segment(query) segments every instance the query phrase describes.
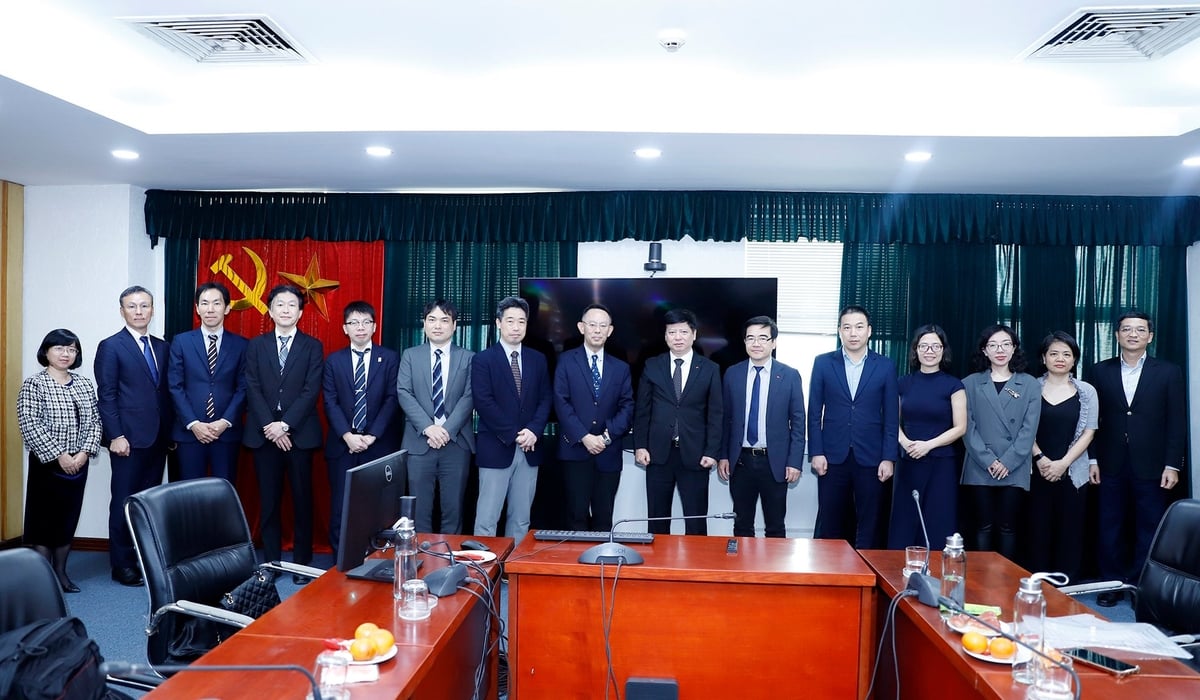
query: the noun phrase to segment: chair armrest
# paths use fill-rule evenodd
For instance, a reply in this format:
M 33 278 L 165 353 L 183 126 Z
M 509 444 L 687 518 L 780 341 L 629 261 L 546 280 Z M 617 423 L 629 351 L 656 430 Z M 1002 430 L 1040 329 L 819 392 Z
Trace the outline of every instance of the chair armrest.
M 297 574 L 311 578 L 317 578 L 323 574 L 325 570 L 298 564 L 291 562 L 274 561 L 263 564 L 265 568 L 292 574 Z
M 182 614 L 240 628 L 244 628 L 255 620 L 251 617 L 216 607 L 184 600 L 180 600 L 161 607 L 154 613 L 146 631 L 148 635 L 153 634 L 156 630 L 158 622 L 162 615 L 169 612 Z
M 1192 646 L 1200 642 L 1200 635 L 1192 634 L 1181 634 L 1168 637 L 1168 640 L 1181 646 L 1182 647 Z
M 1072 596 L 1094 593 L 1129 590 L 1138 590 L 1135 585 L 1124 583 L 1118 580 L 1096 582 L 1059 587 L 1057 590 L 1067 595 Z

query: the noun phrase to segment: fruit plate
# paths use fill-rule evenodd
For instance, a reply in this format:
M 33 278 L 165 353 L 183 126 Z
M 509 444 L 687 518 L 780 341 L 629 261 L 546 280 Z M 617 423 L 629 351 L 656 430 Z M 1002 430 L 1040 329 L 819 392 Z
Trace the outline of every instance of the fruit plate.
M 497 557 L 495 553 L 490 551 L 472 550 L 461 550 L 453 552 L 454 557 L 458 560 L 473 562 L 479 564 L 484 564 L 494 561 Z
M 1001 659 L 990 655 L 980 654 L 963 648 L 963 652 L 972 657 L 979 660 L 995 664 L 1012 665 L 1015 654 L 1006 659 Z
M 372 665 L 379 664 L 395 657 L 397 653 L 397 647 L 393 644 L 387 651 L 372 658 L 360 661 L 354 660 L 349 661 L 349 665 L 353 666 Z M 348 650 L 351 639 L 343 643 L 343 648 Z
M 986 637 L 994 637 L 999 636 L 998 632 L 982 625 L 975 621 L 960 615 L 953 615 L 946 620 L 948 627 L 955 632 L 962 634 L 969 632 L 976 632 Z M 1009 628 L 1010 623 L 997 623 L 999 627 L 1007 632 Z

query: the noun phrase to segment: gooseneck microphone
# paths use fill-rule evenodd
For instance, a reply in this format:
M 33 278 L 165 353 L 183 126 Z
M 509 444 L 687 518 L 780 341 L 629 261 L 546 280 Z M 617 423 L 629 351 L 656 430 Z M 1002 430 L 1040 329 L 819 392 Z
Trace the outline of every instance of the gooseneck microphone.
M 633 565 L 645 563 L 641 554 L 632 548 L 614 541 L 617 527 L 623 524 L 634 522 L 647 522 L 698 519 L 734 519 L 736 514 L 732 512 L 725 513 L 683 516 L 663 516 L 657 517 L 621 519 L 614 524 L 609 534 L 609 541 L 590 547 L 581 554 L 577 562 L 585 564 L 618 564 Z
M 919 601 L 923 604 L 932 607 L 938 607 L 938 599 L 941 593 L 941 583 L 939 579 L 930 575 L 928 571 L 928 564 L 930 553 L 929 541 L 922 509 L 920 505 L 919 492 L 914 489 L 912 495 L 916 506 L 924 537 L 926 552 L 923 571 L 911 573 L 908 578 L 906 590 L 915 592 Z
M 423 578 L 431 594 L 440 597 L 456 594 L 458 586 L 466 581 L 468 577 L 468 571 L 464 564 L 456 562 L 452 547 L 445 540 L 436 542 L 423 541 L 419 546 L 422 551 L 432 555 L 448 559 L 450 566 L 430 571 Z M 430 550 L 434 545 L 442 545 L 446 547 L 448 554 L 443 554 Z
M 911 494 L 915 504 L 923 534 L 925 549 L 925 560 L 921 574 L 929 575 L 929 560 L 931 552 L 930 542 L 922 509 L 918 490 L 913 489 Z
M 1081 695 L 1081 686 L 1078 674 L 1072 667 L 1032 646 L 1017 637 L 1006 632 L 999 626 L 991 624 L 980 617 L 968 611 L 954 599 L 944 596 L 939 596 L 937 603 L 955 612 L 963 614 L 982 626 L 995 632 L 999 635 L 1039 657 L 1068 672 L 1073 680 L 1073 695 L 1075 700 L 1079 700 Z
M 110 661 L 99 664 L 99 673 L 105 677 L 137 679 L 143 675 L 148 680 L 160 681 L 159 672 L 175 673 L 186 672 L 240 672 L 285 671 L 302 674 L 311 686 L 311 695 L 314 700 L 321 700 L 322 696 L 317 681 L 307 668 L 297 665 L 204 665 L 163 664 L 155 665 L 139 664 L 117 661 Z

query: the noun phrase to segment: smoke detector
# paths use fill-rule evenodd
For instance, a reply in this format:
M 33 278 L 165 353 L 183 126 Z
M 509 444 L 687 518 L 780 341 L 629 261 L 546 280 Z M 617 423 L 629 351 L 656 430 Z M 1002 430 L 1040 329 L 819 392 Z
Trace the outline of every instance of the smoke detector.
M 681 29 L 663 29 L 658 34 L 658 44 L 665 50 L 670 53 L 677 52 L 686 42 L 687 36 L 685 31 Z

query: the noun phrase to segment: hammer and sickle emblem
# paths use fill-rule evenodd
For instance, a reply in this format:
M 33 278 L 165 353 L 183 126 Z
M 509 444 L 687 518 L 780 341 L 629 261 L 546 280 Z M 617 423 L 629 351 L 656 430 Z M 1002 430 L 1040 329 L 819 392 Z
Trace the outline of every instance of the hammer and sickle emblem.
M 233 257 L 230 253 L 219 256 L 210 266 L 210 270 L 215 274 L 223 274 L 237 290 L 243 294 L 243 298 L 235 300 L 231 303 L 231 308 L 236 311 L 254 308 L 264 315 L 269 311 L 261 299 L 267 284 L 267 274 L 265 265 L 259 256 L 249 248 L 243 246 L 242 250 L 251 258 L 255 268 L 255 283 L 252 289 L 229 264 Z

